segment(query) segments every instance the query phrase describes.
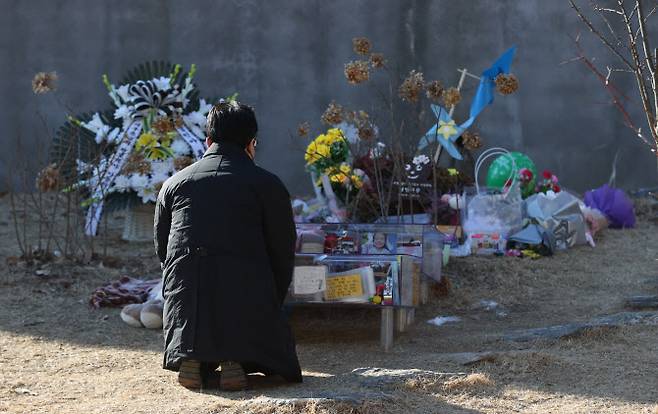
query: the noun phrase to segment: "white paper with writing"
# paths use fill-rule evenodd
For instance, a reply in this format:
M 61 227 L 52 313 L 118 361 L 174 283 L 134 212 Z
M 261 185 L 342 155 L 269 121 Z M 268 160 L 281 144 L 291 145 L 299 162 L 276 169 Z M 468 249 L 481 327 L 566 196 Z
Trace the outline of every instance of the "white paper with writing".
M 293 279 L 293 293 L 296 295 L 310 295 L 325 291 L 326 287 L 326 280 L 327 268 L 324 266 L 296 266 L 294 270 Z

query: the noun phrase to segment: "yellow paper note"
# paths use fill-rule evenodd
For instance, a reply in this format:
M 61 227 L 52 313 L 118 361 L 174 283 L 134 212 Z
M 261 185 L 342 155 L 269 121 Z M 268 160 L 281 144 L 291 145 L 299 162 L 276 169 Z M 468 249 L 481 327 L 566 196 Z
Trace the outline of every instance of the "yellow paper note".
M 326 300 L 337 300 L 347 298 L 363 296 L 363 290 L 361 274 L 349 274 L 348 275 L 331 277 L 327 278 L 325 295 Z

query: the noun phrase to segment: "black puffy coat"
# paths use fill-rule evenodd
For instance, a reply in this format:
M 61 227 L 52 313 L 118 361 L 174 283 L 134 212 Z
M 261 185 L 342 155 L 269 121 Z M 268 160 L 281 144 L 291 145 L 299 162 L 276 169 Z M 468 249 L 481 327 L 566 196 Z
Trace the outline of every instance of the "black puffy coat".
M 287 381 L 298 382 L 302 378 L 293 337 L 282 310 L 282 304 L 292 277 L 296 236 L 288 191 L 276 176 L 256 166 L 243 150 L 230 143 L 213 143 L 202 159 L 174 175 L 164 183 L 157 200 L 154 226 L 156 251 L 163 265 L 164 327 L 165 342 L 164 369 L 178 370 L 182 358 L 213 362 L 228 360 L 240 362 L 247 371 L 282 375 Z

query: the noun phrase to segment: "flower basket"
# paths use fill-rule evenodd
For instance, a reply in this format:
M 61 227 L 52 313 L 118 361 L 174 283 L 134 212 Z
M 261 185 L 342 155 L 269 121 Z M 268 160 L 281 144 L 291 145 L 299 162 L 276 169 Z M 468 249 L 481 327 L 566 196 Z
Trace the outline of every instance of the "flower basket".
M 155 206 L 150 203 L 136 205 L 129 209 L 124 225 L 122 239 L 128 241 L 135 241 L 139 242 L 144 241 L 153 241 L 153 230 Z

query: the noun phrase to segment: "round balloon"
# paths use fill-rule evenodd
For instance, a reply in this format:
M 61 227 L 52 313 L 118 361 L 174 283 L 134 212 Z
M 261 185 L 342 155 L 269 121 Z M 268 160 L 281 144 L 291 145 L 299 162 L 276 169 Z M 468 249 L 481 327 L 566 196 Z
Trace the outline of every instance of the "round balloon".
M 486 185 L 491 188 L 502 189 L 505 185 L 513 173 L 518 176 L 520 170 L 525 168 L 532 172 L 532 178 L 528 184 L 524 186 L 524 196 L 529 194 L 525 194 L 534 190 L 537 174 L 535 165 L 531 159 L 525 154 L 518 152 L 512 152 L 508 154 L 502 155 L 495 159 L 489 168 L 486 181 Z

